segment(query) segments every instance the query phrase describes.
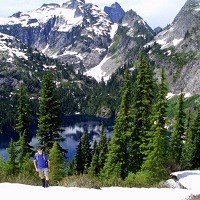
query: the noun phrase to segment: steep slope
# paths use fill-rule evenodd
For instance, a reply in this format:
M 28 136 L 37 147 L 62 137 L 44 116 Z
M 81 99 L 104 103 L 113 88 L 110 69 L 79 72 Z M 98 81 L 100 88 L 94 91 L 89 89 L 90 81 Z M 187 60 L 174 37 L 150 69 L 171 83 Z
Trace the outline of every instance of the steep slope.
M 180 11 L 175 18 L 172 24 L 165 29 L 156 36 L 152 42 L 146 45 L 147 49 L 151 49 L 149 52 L 152 59 L 156 62 L 159 67 L 165 67 L 171 92 L 174 93 L 179 93 L 182 88 L 184 92 L 195 94 L 200 94 L 200 70 L 199 66 L 200 60 L 199 52 L 200 48 L 200 26 L 199 28 L 200 20 L 200 0 L 188 0 Z
M 126 12 L 120 23 L 119 22 L 118 27 L 111 44 L 109 47 L 108 53 L 107 54 L 99 65 L 87 71 L 86 75 L 94 76 L 99 82 L 103 76 L 104 80 L 108 80 L 110 77 L 118 68 L 123 66 L 124 64 L 130 62 L 128 61 L 134 62 L 139 51 L 145 44 L 153 39 L 155 33 L 154 32 L 149 26 L 137 13 L 132 10 L 128 10 L 130 11 Z M 99 72 L 96 75 L 95 72 Z
M 106 54 L 109 46 L 112 40 L 111 37 L 112 23 L 106 13 L 101 11 L 98 7 L 92 4 L 85 3 L 85 0 L 71 0 L 61 5 L 53 3 L 51 4 L 45 4 L 40 8 L 36 10 L 24 13 L 19 12 L 7 18 L 0 18 L 0 32 L 13 36 L 19 39 L 24 43 L 33 47 L 35 47 L 50 57 L 57 58 L 65 63 L 72 64 L 78 69 L 84 70 L 84 68 L 88 69 L 98 64 Z

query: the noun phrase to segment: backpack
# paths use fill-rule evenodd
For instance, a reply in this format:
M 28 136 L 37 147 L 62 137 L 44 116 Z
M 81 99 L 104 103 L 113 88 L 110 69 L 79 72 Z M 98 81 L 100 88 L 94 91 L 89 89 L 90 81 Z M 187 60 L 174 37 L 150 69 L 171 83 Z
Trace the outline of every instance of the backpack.
M 46 162 L 47 160 L 46 155 L 47 154 L 43 153 L 43 158 Z M 35 157 L 38 162 L 38 153 L 35 153 Z

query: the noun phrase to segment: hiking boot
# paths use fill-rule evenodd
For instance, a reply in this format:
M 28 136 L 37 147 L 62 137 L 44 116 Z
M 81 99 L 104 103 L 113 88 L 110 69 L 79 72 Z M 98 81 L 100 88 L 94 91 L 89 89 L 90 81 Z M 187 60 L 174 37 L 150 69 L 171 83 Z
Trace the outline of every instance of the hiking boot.
M 41 179 L 41 183 L 42 187 L 45 187 L 45 179 Z
M 46 180 L 45 183 L 45 187 L 49 187 L 49 180 Z

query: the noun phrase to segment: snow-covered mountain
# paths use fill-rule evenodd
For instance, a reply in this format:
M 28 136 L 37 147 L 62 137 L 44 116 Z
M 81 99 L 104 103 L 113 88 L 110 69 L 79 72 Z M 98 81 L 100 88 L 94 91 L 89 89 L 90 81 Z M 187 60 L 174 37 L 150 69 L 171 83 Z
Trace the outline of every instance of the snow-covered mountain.
M 87 69 L 97 65 L 105 55 L 112 40 L 112 26 L 113 24 L 106 13 L 100 10 L 100 8 L 92 4 L 89 4 L 82 0 L 71 0 L 61 5 L 53 3 L 51 4 L 45 4 L 36 10 L 23 13 L 19 12 L 14 14 L 10 17 L 6 18 L 0 18 L 0 32 L 13 36 L 19 39 L 24 43 L 35 47 L 47 55 L 54 58 L 58 58 L 62 61 L 74 65 L 78 68 L 85 67 Z
M 85 0 L 69 0 L 61 5 L 54 3 L 41 5 L 41 7 L 35 10 L 27 12 L 18 12 L 7 18 L 0 18 L 0 32 L 10 35 L 15 37 L 24 43 L 38 49 L 41 52 L 50 57 L 59 59 L 61 62 L 73 65 L 75 69 L 85 72 L 97 66 L 100 66 L 107 61 L 103 68 L 101 68 L 102 73 L 100 76 L 105 78 L 110 76 L 119 67 L 123 66 L 127 59 L 133 59 L 134 55 L 133 54 L 138 52 L 139 48 L 145 43 L 150 41 L 154 33 L 152 29 L 146 24 L 142 18 L 132 11 L 126 13 L 122 13 L 123 9 L 116 3 L 111 6 L 115 11 L 115 17 L 120 7 L 120 17 L 124 18 L 120 20 L 120 24 L 112 22 L 111 15 L 104 12 L 97 6 L 90 3 L 85 3 Z M 130 48 L 132 52 L 129 52 Z

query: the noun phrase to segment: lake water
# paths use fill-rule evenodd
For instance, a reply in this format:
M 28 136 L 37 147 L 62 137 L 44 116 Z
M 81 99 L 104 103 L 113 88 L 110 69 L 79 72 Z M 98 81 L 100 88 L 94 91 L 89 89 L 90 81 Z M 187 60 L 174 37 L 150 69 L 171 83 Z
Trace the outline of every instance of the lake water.
M 89 135 L 90 141 L 92 146 L 94 141 L 96 140 L 98 141 L 101 130 L 101 125 L 103 124 L 105 128 L 105 130 L 107 137 L 111 137 L 112 130 L 114 119 L 110 119 L 100 118 L 94 116 L 86 115 L 71 115 L 63 117 L 63 121 L 61 127 L 63 131 L 61 133 L 64 139 L 64 142 L 60 143 L 61 147 L 68 150 L 67 156 L 69 160 L 74 157 L 74 156 L 76 152 L 76 148 L 79 142 L 79 140 L 83 132 L 87 131 Z M 14 132 L 12 130 L 8 130 L 8 132 L 4 134 L 0 135 L 0 155 L 3 155 L 6 159 L 8 156 L 6 149 L 8 147 L 10 139 L 12 138 L 16 141 L 18 139 L 18 135 Z M 35 125 L 33 125 L 32 132 L 32 136 L 30 139 L 30 145 L 34 147 L 36 146 L 38 142 L 35 136 Z

